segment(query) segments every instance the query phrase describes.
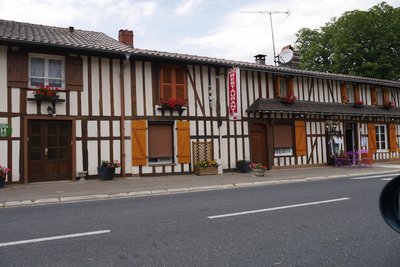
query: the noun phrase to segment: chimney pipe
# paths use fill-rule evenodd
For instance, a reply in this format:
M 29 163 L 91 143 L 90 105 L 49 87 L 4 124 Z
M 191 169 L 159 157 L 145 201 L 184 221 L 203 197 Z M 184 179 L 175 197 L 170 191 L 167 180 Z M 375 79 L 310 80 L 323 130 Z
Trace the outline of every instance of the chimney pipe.
M 122 30 L 119 30 L 119 42 L 120 42 L 131 47 L 133 47 L 134 42 L 133 40 L 134 34 L 133 36 L 133 31 L 124 29 L 120 29 Z
M 259 65 L 265 65 L 265 61 L 266 55 L 260 54 L 254 56 L 255 58 L 255 63 Z

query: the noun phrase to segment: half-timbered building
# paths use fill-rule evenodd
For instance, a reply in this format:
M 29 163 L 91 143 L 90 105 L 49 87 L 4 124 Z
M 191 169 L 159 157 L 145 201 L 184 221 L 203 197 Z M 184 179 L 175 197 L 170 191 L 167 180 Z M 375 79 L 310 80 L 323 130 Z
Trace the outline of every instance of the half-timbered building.
M 236 61 L 134 48 L 133 31 L 120 30 L 118 41 L 99 32 L 78 30 L 71 27 L 63 28 L 0 20 L 0 124 L 12 127 L 11 136 L 0 136 L 0 165 L 14 169 L 7 182 L 27 182 L 75 179 L 77 172 L 87 171 L 89 176 L 96 176 L 100 160 L 120 160 L 123 166 L 117 171 L 120 176 L 176 174 L 192 173 L 194 162 L 202 152 L 219 161 L 223 170 L 234 170 L 237 160 L 245 159 L 266 164 L 270 168 L 296 166 L 316 166 L 330 163 L 333 155 L 344 151 L 368 150 L 370 159 L 387 160 L 398 157 L 400 82 L 352 76 L 314 72 L 268 65 L 258 58 L 254 63 Z M 32 94 L 39 84 L 61 88 L 59 98 L 48 101 L 34 98 Z M 175 102 L 168 108 L 167 101 Z M 234 82 L 235 92 L 231 91 Z

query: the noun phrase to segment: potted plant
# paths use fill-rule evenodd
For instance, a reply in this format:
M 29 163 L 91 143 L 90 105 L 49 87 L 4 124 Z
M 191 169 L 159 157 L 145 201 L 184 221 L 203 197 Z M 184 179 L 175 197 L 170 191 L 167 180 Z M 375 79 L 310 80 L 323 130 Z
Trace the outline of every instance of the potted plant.
M 4 167 L 0 165 L 0 188 L 2 188 L 4 186 L 7 174 L 12 171 L 11 169 Z
M 99 178 L 103 180 L 112 180 L 114 177 L 115 173 L 115 169 L 120 167 L 122 165 L 116 160 L 111 162 L 106 160 L 102 160 L 101 163 L 101 164 L 98 168 L 97 166 L 98 174 Z
M 363 101 L 362 100 L 359 100 L 355 101 L 355 102 L 353 106 L 354 107 L 358 108 L 362 108 L 364 105 Z
M 49 85 L 40 85 L 33 91 L 34 97 L 37 100 L 50 100 L 57 99 L 59 96 L 59 91 L 62 89 L 55 87 L 53 87 Z
M 249 173 L 251 170 L 250 165 L 250 161 L 246 160 L 239 160 L 237 161 L 236 162 L 236 169 L 241 173 Z
M 265 172 L 267 168 L 267 166 L 266 166 L 261 163 L 252 163 L 251 162 L 250 167 L 254 173 L 256 177 L 257 176 L 263 177 L 265 174 Z
M 395 104 L 394 101 L 390 101 L 392 102 L 384 102 L 383 106 L 385 107 L 383 108 L 390 110 L 388 109 L 392 109 L 395 108 Z
M 218 174 L 218 167 L 219 165 L 216 160 L 209 160 L 205 161 L 202 161 L 194 163 L 194 173 L 197 175 L 209 175 Z
M 297 99 L 297 97 L 293 95 L 288 95 L 284 97 L 282 97 L 281 96 L 280 101 L 285 104 L 294 104 Z

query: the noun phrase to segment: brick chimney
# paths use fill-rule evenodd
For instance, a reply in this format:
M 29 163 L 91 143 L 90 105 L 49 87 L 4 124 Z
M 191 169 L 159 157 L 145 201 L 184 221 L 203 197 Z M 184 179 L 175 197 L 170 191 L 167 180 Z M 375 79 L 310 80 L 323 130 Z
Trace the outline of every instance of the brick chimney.
M 133 47 L 133 31 L 129 30 L 126 30 L 122 29 L 120 30 L 119 31 L 119 42 L 120 42 L 126 45 Z

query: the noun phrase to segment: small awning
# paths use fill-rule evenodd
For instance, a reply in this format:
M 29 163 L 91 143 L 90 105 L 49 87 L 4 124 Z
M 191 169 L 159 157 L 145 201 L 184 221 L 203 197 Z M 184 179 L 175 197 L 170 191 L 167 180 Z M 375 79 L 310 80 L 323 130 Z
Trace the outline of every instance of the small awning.
M 248 113 L 284 113 L 307 114 L 339 115 L 369 116 L 388 117 L 400 117 L 400 109 L 398 108 L 386 109 L 381 106 L 370 106 L 356 107 L 351 104 L 333 103 L 329 102 L 327 103 L 297 100 L 292 104 L 283 103 L 277 99 L 258 98 L 246 111 Z

